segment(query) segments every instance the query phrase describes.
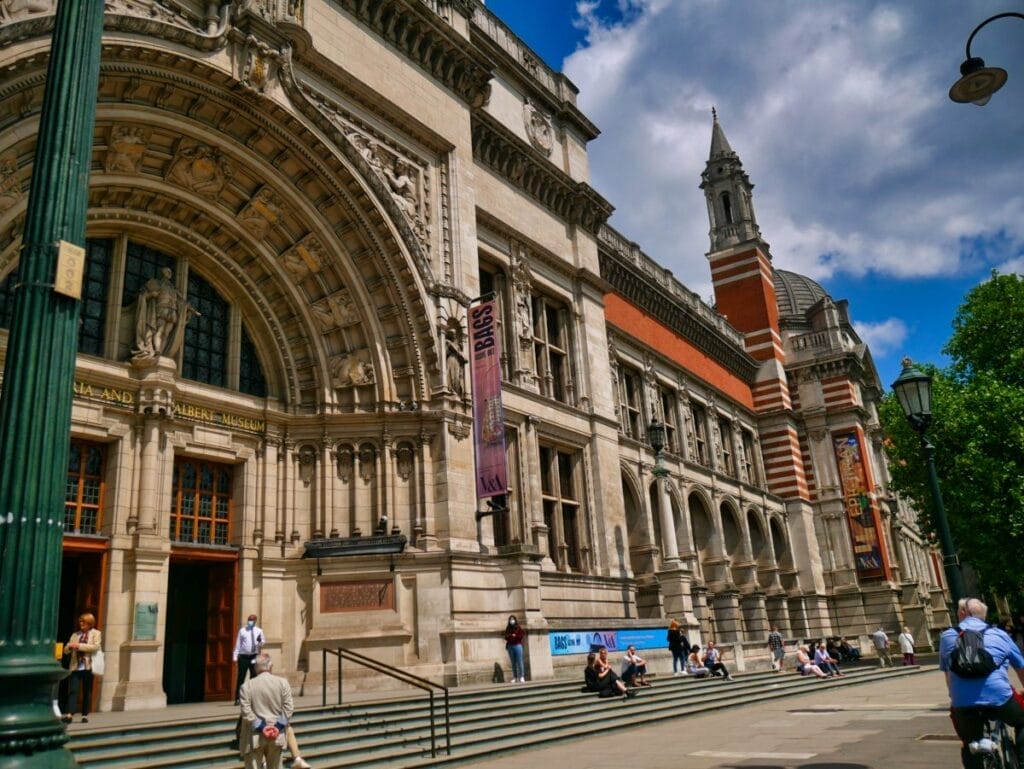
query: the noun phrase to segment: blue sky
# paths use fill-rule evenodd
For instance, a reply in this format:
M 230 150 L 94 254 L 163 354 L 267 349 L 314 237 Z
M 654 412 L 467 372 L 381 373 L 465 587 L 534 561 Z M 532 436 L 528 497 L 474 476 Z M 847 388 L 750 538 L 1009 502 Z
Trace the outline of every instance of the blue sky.
M 999 19 L 977 33 L 971 53 L 1009 71 L 1009 81 L 984 109 L 948 100 L 971 30 L 989 16 L 1004 11 L 1024 12 L 1024 2 L 976 0 L 829 0 L 487 0 L 487 5 L 552 67 L 565 73 L 580 89 L 578 105 L 603 132 L 590 146 L 591 182 L 617 208 L 610 223 L 702 296 L 711 299 L 706 206 L 698 183 L 709 149 L 712 105 L 754 185 L 754 206 L 762 234 L 770 244 L 775 265 L 816 278 L 835 299 L 848 299 L 854 325 L 871 347 L 884 386 L 899 376 L 901 356 L 945 365 L 941 351 L 964 293 L 997 270 L 1024 272 L 1024 20 Z

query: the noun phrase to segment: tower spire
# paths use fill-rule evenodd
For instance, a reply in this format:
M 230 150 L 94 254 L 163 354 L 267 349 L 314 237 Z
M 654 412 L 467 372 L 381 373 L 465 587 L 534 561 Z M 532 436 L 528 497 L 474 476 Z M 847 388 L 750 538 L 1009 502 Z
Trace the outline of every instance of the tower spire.
M 713 106 L 712 113 L 713 120 L 710 152 L 700 187 L 704 190 L 708 205 L 710 229 L 711 252 L 752 241 L 760 242 L 767 254 L 768 245 L 762 241 L 752 204 L 752 185 L 736 152 L 731 147 L 717 116 L 717 111 Z

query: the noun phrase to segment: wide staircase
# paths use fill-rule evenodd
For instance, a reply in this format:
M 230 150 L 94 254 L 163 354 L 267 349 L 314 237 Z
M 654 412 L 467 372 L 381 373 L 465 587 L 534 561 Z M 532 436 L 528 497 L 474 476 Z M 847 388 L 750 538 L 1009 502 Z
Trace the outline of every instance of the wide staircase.
M 557 681 L 454 691 L 450 695 L 450 722 L 446 726 L 443 695 L 435 698 L 433 744 L 429 700 L 422 695 L 296 711 L 295 723 L 303 757 L 317 769 L 359 769 L 452 766 L 559 741 L 593 735 L 595 723 L 627 714 L 632 724 L 652 723 L 741 705 L 915 674 L 922 669 L 865 667 L 847 669 L 845 677 L 826 680 L 767 672 L 738 675 L 733 680 L 662 677 L 630 699 L 603 699 L 580 691 L 581 682 Z M 190 722 L 118 727 L 74 734 L 69 745 L 80 766 L 95 769 L 173 768 L 240 769 L 243 765 L 234 746 L 235 717 L 217 717 Z

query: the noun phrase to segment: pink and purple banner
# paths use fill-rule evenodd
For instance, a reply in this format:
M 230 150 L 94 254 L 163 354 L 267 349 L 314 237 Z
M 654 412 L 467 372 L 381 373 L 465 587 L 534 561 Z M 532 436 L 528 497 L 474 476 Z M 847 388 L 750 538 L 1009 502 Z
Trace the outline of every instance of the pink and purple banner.
M 504 422 L 501 398 L 501 368 L 500 341 L 495 300 L 489 300 L 469 309 L 469 328 L 472 384 L 477 497 L 481 499 L 506 494 L 508 486 L 506 462 Z

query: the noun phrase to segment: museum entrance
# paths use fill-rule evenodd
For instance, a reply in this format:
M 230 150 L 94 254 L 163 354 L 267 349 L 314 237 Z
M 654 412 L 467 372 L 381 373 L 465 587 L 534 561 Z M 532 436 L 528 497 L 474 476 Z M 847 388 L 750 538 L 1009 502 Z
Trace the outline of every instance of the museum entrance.
M 168 580 L 163 686 L 169 704 L 209 701 L 229 701 L 233 697 L 234 675 L 232 656 L 234 641 L 236 555 L 211 559 L 207 554 L 174 553 L 171 558 Z

